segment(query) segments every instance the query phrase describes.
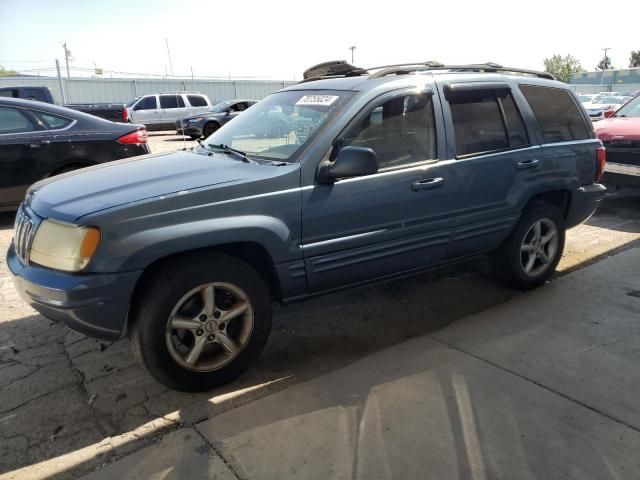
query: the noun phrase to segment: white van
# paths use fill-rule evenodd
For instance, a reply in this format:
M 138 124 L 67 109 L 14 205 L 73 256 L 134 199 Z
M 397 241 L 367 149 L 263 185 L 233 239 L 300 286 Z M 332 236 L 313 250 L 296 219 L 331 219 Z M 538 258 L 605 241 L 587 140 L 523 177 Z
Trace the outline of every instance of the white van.
M 151 94 L 142 96 L 135 99 L 126 106 L 126 116 L 125 120 L 132 123 L 143 124 L 149 129 L 171 129 L 175 128 L 175 122 L 179 119 L 208 110 L 211 105 L 209 98 L 205 94 L 195 93 L 178 92 L 174 93 Z

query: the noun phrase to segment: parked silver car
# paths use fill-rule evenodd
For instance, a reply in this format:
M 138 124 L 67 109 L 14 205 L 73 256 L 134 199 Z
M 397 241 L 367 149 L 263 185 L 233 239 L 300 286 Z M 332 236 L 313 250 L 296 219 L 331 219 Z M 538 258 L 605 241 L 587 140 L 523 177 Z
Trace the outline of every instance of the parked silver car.
M 198 93 L 180 92 L 176 93 L 149 94 L 135 99 L 127 105 L 126 112 L 126 120 L 133 123 L 143 124 L 149 129 L 173 129 L 177 120 L 188 116 L 207 111 L 211 107 L 211 103 L 209 99 L 206 95 Z

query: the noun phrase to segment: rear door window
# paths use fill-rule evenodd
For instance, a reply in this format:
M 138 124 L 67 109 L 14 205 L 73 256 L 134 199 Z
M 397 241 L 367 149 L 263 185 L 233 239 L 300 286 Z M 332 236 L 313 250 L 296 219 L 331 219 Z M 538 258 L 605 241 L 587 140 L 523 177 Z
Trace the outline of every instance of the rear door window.
M 191 106 L 196 107 L 208 106 L 207 105 L 206 99 L 202 96 L 198 95 L 188 95 L 187 98 Z
M 459 92 L 448 96 L 454 129 L 457 156 L 462 156 L 520 147 L 529 145 L 529 140 L 524 122 L 509 90 L 481 89 Z
M 177 95 L 161 95 L 160 98 L 160 108 L 165 109 L 178 108 L 179 104 L 178 100 L 179 96 Z M 184 107 L 184 102 L 183 105 Z
M 558 88 L 529 85 L 521 85 L 520 89 L 531 107 L 541 131 L 543 143 L 548 143 L 579 140 L 592 138 L 589 127 L 570 93 L 566 90 Z
M 0 134 L 7 134 L 31 132 L 37 130 L 34 124 L 24 113 L 17 109 L 5 107 L 0 107 Z

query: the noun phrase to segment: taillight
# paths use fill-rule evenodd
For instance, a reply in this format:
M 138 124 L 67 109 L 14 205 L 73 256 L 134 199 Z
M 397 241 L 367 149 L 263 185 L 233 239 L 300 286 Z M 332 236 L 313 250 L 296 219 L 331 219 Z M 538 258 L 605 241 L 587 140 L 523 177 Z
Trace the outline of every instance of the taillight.
M 128 116 L 129 118 L 128 110 L 126 107 L 123 109 L 122 116 L 122 120 L 124 123 L 128 122 Z
M 118 143 L 125 144 L 146 144 L 148 139 L 147 133 L 146 129 L 141 128 L 135 131 L 125 135 L 117 139 Z
M 606 163 L 606 150 L 604 146 L 597 147 L 596 154 L 597 163 L 596 167 L 597 169 L 596 176 L 596 182 L 600 181 L 603 175 Z

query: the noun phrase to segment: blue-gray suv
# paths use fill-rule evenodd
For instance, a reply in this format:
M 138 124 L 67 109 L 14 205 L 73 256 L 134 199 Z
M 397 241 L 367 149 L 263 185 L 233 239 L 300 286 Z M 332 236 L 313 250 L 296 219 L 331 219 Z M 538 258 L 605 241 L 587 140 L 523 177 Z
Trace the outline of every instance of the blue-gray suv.
M 17 215 L 14 238 L 6 257 L 16 286 L 24 299 L 45 316 L 92 337 L 115 340 L 128 335 L 139 358 L 153 376 L 171 388 L 187 391 L 207 390 L 234 379 L 257 359 L 269 335 L 273 302 L 290 303 L 335 290 L 406 275 L 487 253 L 500 280 L 518 289 L 541 286 L 553 273 L 564 248 L 565 231 L 592 216 L 606 190 L 599 182 L 606 154 L 575 94 L 547 74 L 486 64 L 453 66 L 434 63 L 394 66 L 367 71 L 336 62 L 306 72 L 304 81 L 272 94 L 221 128 L 192 150 L 146 156 L 95 166 L 36 183 L 28 192 Z M 284 117 L 289 127 L 277 137 L 255 134 L 257 123 Z

